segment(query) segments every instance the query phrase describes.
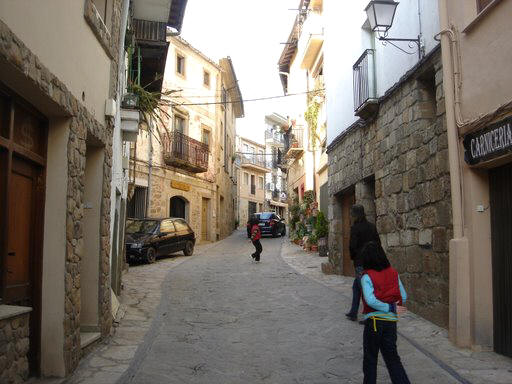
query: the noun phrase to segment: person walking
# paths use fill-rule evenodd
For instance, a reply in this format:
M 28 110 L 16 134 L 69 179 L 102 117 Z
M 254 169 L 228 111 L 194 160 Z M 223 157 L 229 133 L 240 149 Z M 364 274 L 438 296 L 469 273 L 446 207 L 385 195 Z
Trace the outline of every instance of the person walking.
M 361 280 L 363 269 L 360 254 L 363 247 L 368 242 L 372 241 L 380 245 L 380 238 L 376 229 L 375 225 L 371 223 L 367 220 L 363 206 L 355 204 L 351 208 L 350 213 L 352 224 L 350 232 L 350 237 L 349 246 L 350 256 L 354 264 L 355 276 L 352 287 L 353 293 L 351 309 L 345 314 L 347 318 L 353 321 L 357 320 L 361 295 Z
M 406 309 L 404 306 L 407 296 L 396 269 L 392 268 L 381 245 L 374 242 L 367 242 L 361 251 L 361 256 L 364 273 L 361 280 L 363 295 L 363 313 L 365 320 L 365 326 L 363 336 L 363 347 L 364 355 L 363 360 L 364 384 L 376 384 L 377 374 L 378 353 L 381 352 L 393 384 L 410 384 L 409 380 L 397 351 L 397 323 L 399 314 L 405 313 Z
M 262 246 L 260 241 L 261 237 L 261 230 L 259 226 L 259 221 L 257 217 L 253 215 L 250 220 L 251 232 L 251 241 L 255 248 L 255 252 L 251 255 L 254 261 L 259 262 L 260 260 L 260 256 L 262 252 Z

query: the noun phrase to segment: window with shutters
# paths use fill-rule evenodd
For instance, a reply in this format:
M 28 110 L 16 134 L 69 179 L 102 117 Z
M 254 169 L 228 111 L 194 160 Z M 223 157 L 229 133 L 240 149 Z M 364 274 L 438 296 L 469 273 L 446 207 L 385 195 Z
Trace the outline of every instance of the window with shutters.
M 185 76 L 185 58 L 183 55 L 179 54 L 177 54 L 176 57 L 176 71 L 179 75 L 184 76 Z

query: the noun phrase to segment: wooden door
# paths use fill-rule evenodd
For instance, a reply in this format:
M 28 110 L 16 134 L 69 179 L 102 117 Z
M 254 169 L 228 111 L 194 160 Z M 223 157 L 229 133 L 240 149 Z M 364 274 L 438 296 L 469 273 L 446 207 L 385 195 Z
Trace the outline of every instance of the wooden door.
M 13 156 L 8 191 L 9 207 L 8 211 L 7 244 L 7 257 L 5 263 L 6 270 L 5 281 L 5 302 L 14 305 L 29 306 L 33 309 L 30 315 L 30 341 L 29 360 L 31 372 L 37 372 L 39 364 L 40 326 L 41 268 L 41 237 L 40 224 L 42 207 L 40 203 L 42 183 L 42 168 L 20 158 Z
M 203 241 L 207 241 L 208 239 L 208 200 L 210 199 L 202 198 L 202 202 L 201 223 L 201 240 Z
M 31 306 L 31 284 L 30 271 L 33 229 L 33 225 L 32 221 L 34 208 L 33 206 L 34 192 L 36 183 L 32 166 L 14 157 L 9 188 L 9 201 L 8 238 L 8 249 L 6 265 L 7 270 L 6 283 L 6 301 L 12 304 Z
M 355 196 L 353 192 L 349 192 L 342 195 L 342 241 L 343 245 L 342 249 L 343 255 L 343 275 L 350 276 L 355 276 L 355 272 L 354 270 L 353 263 L 350 257 L 349 247 L 351 222 L 350 217 L 350 210 L 351 206 L 355 203 Z
M 512 297 L 510 293 L 512 289 L 512 260 L 511 256 L 512 244 L 512 164 L 495 169 L 489 172 L 491 219 L 491 229 L 492 259 L 494 326 L 494 351 L 512 358 Z

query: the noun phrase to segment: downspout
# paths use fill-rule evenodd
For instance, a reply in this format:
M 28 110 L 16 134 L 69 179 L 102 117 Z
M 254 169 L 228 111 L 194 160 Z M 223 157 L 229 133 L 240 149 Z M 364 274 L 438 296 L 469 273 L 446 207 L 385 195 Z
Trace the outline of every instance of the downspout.
M 452 56 L 456 52 L 452 52 L 452 42 L 454 35 L 449 26 L 447 0 L 439 0 L 442 54 L 443 72 L 443 87 L 445 96 L 448 146 L 452 204 L 453 239 L 450 240 L 449 253 L 449 337 L 457 346 L 466 347 L 471 346 L 471 297 L 469 252 L 468 239 L 464 237 L 462 180 L 459 152 L 459 145 L 457 117 L 456 112 L 458 91 L 456 87 Z
M 148 150 L 148 178 L 147 176 L 148 186 L 147 192 L 146 203 L 145 216 L 148 217 L 150 203 L 151 191 L 152 164 L 153 151 L 152 134 L 153 120 L 152 116 L 150 116 L 148 124 L 149 143 Z

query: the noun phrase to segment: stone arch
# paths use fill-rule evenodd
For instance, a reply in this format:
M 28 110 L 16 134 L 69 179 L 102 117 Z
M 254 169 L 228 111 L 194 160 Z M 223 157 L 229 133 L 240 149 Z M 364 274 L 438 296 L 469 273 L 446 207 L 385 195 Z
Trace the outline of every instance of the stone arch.
M 180 217 L 184 219 L 189 223 L 189 210 L 190 204 L 188 200 L 184 197 L 179 195 L 175 195 L 170 198 L 169 205 L 169 217 Z

